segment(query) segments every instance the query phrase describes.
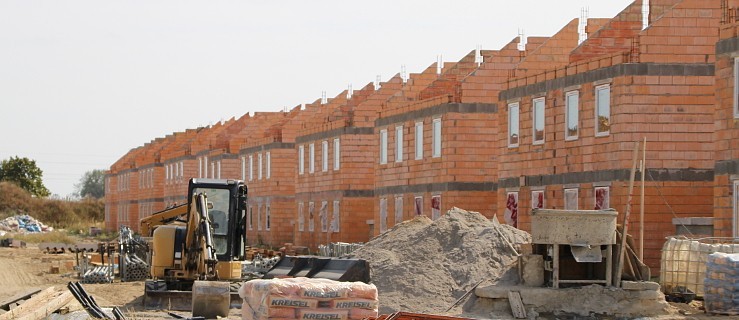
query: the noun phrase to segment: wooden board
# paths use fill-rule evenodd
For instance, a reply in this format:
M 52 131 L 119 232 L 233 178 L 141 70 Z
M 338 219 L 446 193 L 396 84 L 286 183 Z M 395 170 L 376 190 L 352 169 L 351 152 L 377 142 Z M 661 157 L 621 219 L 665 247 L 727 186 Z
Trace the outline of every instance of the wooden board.
M 6 299 L 2 302 L 0 302 L 0 309 L 5 311 L 9 310 L 9 307 L 17 302 L 23 302 L 18 300 L 26 300 L 30 298 L 32 296 L 39 293 L 42 289 L 33 289 L 16 295 L 7 299 Z
M 516 291 L 509 291 L 508 294 L 509 301 L 511 308 L 513 316 L 517 319 L 526 319 L 527 317 L 524 305 L 520 296 L 520 292 Z
M 32 311 L 42 307 L 49 301 L 58 295 L 54 287 L 50 287 L 40 292 L 31 298 L 27 300 L 23 303 L 12 309 L 8 312 L 0 315 L 0 320 L 4 320 L 15 319 L 20 315 L 24 315 Z

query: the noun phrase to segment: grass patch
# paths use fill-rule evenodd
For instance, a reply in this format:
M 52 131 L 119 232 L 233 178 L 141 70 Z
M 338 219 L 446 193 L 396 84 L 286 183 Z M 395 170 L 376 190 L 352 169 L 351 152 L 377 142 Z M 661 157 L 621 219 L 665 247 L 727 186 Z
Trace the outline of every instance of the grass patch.
M 41 233 L 35 233 L 13 234 L 7 234 L 1 238 L 10 238 L 23 241 L 27 243 L 39 243 L 50 242 L 72 244 L 78 242 L 76 238 L 71 236 L 67 233 L 63 231 L 51 231 L 53 232 Z

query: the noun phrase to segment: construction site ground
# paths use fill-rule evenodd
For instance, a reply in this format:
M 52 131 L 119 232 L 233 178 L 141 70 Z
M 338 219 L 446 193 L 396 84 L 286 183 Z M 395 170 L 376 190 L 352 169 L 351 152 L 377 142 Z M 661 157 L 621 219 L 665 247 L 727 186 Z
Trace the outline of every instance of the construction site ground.
M 46 288 L 53 286 L 60 290 L 66 290 L 66 284 L 71 281 L 77 281 L 75 270 L 67 268 L 75 258 L 74 253 L 52 254 L 44 253 L 33 244 L 29 244 L 27 248 L 0 248 L 0 292 L 0 301 L 35 288 Z M 126 316 L 137 319 L 156 318 L 169 318 L 165 310 L 143 310 L 142 303 L 144 286 L 142 281 L 138 282 L 115 282 L 111 284 L 83 284 L 84 288 L 97 300 L 98 304 L 104 307 L 119 306 Z M 675 316 L 665 318 L 679 319 L 684 318 L 718 318 L 705 314 L 700 308 L 701 304 L 698 300 L 690 304 L 672 303 L 676 309 Z M 232 308 L 229 318 L 237 319 L 241 317 L 241 310 Z M 70 311 L 80 310 L 83 308 L 75 303 L 70 304 Z M 57 266 L 61 271 L 57 274 L 51 273 L 51 266 Z M 467 314 L 463 316 L 485 318 L 485 315 L 476 315 Z M 456 315 L 460 315 L 461 309 L 456 309 Z M 187 315 L 187 312 L 178 312 L 183 315 Z

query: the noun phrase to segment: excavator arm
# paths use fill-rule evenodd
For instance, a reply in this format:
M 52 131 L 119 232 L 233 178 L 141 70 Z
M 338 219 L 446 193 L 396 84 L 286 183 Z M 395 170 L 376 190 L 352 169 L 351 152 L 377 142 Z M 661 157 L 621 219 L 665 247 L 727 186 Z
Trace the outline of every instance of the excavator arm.
M 193 195 L 191 210 L 189 216 L 186 234 L 187 251 L 186 255 L 185 268 L 187 272 L 191 274 L 193 279 L 208 280 L 218 280 L 218 274 L 215 267 L 217 262 L 216 250 L 213 244 L 213 239 L 211 223 L 208 213 L 208 208 L 207 196 L 202 193 Z

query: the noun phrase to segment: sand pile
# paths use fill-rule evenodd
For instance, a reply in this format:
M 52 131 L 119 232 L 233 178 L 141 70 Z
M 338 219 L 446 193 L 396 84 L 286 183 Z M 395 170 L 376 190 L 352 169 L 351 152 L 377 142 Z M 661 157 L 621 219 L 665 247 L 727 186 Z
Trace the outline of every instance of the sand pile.
M 532 237 L 526 232 L 489 220 L 479 213 L 454 208 L 437 220 L 433 221 L 424 216 L 402 223 L 375 238 L 353 253 L 354 257 L 364 259 L 370 262 L 372 270 L 372 282 L 377 286 L 380 297 L 380 314 L 387 314 L 397 311 L 428 313 L 442 313 L 477 282 L 484 279 L 494 281 L 512 282 L 517 280 L 516 255 L 503 238 L 507 239 L 515 245 L 530 243 Z

